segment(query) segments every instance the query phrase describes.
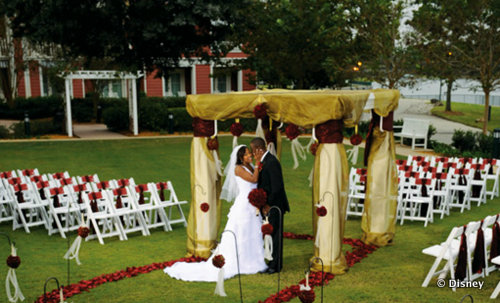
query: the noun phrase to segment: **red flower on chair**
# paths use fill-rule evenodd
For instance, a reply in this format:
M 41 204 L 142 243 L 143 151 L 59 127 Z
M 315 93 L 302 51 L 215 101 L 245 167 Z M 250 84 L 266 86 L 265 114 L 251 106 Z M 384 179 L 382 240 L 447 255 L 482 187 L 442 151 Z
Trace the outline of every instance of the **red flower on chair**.
M 21 260 L 19 256 L 15 256 L 9 255 L 7 258 L 6 262 L 9 267 L 14 269 L 18 268 L 21 262 Z
M 230 126 L 230 131 L 233 136 L 238 137 L 243 133 L 244 129 L 243 125 L 237 121 Z
M 273 229 L 274 229 L 272 225 L 268 223 L 261 225 L 261 230 L 263 235 L 271 235 L 273 233 Z
M 200 207 L 201 210 L 206 213 L 209 210 L 210 206 L 208 203 L 205 202 L 201 204 Z
M 266 205 L 267 199 L 267 194 L 264 189 L 258 188 L 256 188 L 251 191 L 248 196 L 249 202 L 255 207 L 259 209 Z
M 219 255 L 214 256 L 212 260 L 213 265 L 218 268 L 222 268 L 225 264 L 225 260 L 224 256 L 219 254 Z
M 78 228 L 78 236 L 79 236 L 84 239 L 89 235 L 90 231 L 90 229 L 88 227 L 82 226 Z

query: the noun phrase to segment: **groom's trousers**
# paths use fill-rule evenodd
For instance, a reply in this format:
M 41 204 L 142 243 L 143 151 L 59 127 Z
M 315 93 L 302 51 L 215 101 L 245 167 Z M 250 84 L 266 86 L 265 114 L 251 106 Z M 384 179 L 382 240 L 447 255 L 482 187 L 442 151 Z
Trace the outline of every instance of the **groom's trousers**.
M 273 227 L 273 232 L 272 236 L 273 244 L 273 250 L 272 254 L 273 260 L 268 263 L 268 267 L 273 269 L 277 271 L 281 271 L 283 262 L 283 221 L 284 217 L 282 213 L 281 217 L 278 209 L 272 208 L 269 212 L 268 216 L 269 222 Z

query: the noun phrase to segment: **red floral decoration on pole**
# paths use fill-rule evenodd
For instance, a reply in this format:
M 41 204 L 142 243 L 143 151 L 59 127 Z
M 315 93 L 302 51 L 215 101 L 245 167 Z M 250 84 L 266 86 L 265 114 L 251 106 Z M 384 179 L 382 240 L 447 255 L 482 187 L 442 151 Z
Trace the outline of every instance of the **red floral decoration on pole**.
M 90 231 L 90 229 L 89 228 L 85 226 L 82 226 L 78 228 L 78 236 L 79 236 L 84 239 L 89 235 Z
M 298 126 L 293 124 L 289 124 L 286 128 L 285 131 L 287 138 L 291 141 L 298 137 L 301 133 L 299 128 Z
M 209 210 L 210 206 L 208 203 L 205 202 L 201 204 L 200 207 L 201 210 L 206 213 Z
M 248 196 L 249 202 L 255 207 L 259 209 L 266 205 L 267 199 L 267 194 L 264 189 L 260 188 L 256 188 L 251 191 Z
M 230 126 L 230 131 L 233 136 L 238 137 L 243 133 L 244 129 L 243 125 L 237 121 Z
M 304 303 L 310 303 L 314 302 L 315 298 L 315 294 L 312 288 L 309 290 L 303 290 L 299 292 L 298 296 L 301 302 Z
M 319 145 L 316 141 L 316 143 L 311 144 L 310 149 L 311 154 L 315 156 Z
M 327 210 L 325 206 L 317 206 L 316 213 L 318 216 L 322 217 L 326 216 L 327 212 Z
M 217 254 L 219 255 L 214 256 L 212 260 L 213 265 L 218 268 L 222 268 L 225 264 L 225 259 L 223 255 Z
M 363 139 L 361 135 L 357 134 L 353 134 L 350 138 L 350 143 L 355 146 L 360 144 L 361 143 Z
M 219 144 L 217 138 L 210 138 L 207 142 L 207 146 L 209 150 L 217 150 L 219 146 Z
M 272 225 L 268 223 L 261 225 L 261 230 L 263 235 L 270 235 L 272 234 L 274 229 Z
M 256 118 L 259 119 L 263 119 L 265 118 L 267 114 L 267 110 L 265 104 L 260 104 L 256 106 L 255 105 L 254 111 L 253 111 Z
M 15 269 L 16 269 L 20 266 L 21 262 L 21 260 L 19 256 L 8 255 L 6 262 L 9 267 Z

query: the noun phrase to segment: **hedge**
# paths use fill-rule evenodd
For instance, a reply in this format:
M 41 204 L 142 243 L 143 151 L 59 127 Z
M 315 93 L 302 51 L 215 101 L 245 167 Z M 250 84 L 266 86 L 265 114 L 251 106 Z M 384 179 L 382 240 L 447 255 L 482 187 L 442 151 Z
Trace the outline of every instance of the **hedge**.
M 54 117 L 57 112 L 64 111 L 64 107 L 63 98 L 59 96 L 49 96 L 47 97 L 41 97 L 25 98 L 21 97 L 15 98 L 14 103 L 15 104 L 14 108 L 9 108 L 6 102 L 0 103 L 0 118 L 5 119 L 20 120 L 24 119 L 25 111 L 29 114 L 30 119 L 47 118 Z

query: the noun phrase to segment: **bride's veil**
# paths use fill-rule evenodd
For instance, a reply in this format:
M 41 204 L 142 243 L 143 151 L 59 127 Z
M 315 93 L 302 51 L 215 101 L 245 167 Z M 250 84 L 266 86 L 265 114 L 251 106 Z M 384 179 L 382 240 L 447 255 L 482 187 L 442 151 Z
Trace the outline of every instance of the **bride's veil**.
M 237 153 L 240 148 L 246 145 L 237 145 L 233 150 L 231 154 L 229 162 L 226 166 L 224 173 L 226 176 L 226 178 L 221 191 L 220 199 L 223 199 L 229 202 L 231 202 L 235 199 L 238 194 L 238 186 L 236 182 L 235 173 L 235 169 L 237 158 Z

